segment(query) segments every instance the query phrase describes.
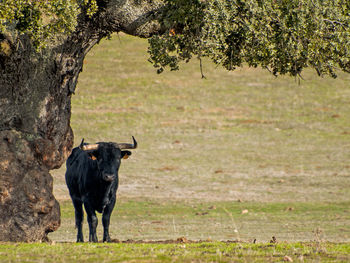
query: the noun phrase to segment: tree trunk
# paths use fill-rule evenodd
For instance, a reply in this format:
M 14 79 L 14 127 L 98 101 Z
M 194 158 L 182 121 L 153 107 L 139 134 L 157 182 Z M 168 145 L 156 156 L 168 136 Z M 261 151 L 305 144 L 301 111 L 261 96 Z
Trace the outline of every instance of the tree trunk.
M 71 151 L 73 144 L 73 133 L 70 126 L 71 108 L 71 97 L 76 87 L 78 76 L 82 69 L 84 57 L 92 47 L 111 32 L 123 31 L 137 36 L 146 37 L 160 30 L 155 18 L 159 5 L 146 0 L 130 1 L 118 1 L 104 1 L 104 7 L 92 18 L 80 14 L 78 26 L 75 31 L 56 44 L 38 53 L 33 47 L 30 38 L 25 34 L 14 40 L 0 33 L 0 44 L 9 46 L 7 52 L 0 53 L 0 232 L 0 241 L 39 241 L 46 240 L 48 233 L 56 230 L 60 224 L 60 210 L 59 205 L 53 194 L 53 180 L 49 171 L 60 167 Z

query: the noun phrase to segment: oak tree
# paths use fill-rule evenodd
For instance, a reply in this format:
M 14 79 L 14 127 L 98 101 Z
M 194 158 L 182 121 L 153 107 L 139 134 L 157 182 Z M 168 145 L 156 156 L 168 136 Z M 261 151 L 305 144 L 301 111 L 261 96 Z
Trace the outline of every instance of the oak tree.
M 159 73 L 167 68 L 178 70 L 181 61 L 189 61 L 192 57 L 199 58 L 206 57 L 229 70 L 245 65 L 265 68 L 275 75 L 283 74 L 300 75 L 304 68 L 313 67 L 319 75 L 329 74 L 335 78 L 338 70 L 350 72 L 350 2 L 345 0 L 166 0 L 4 0 L 0 2 L 0 230 L 0 241 L 32 241 L 45 240 L 48 233 L 57 229 L 60 223 L 59 205 L 52 193 L 52 178 L 48 171 L 60 167 L 70 152 L 73 144 L 73 133 L 70 126 L 71 98 L 75 90 L 79 74 L 82 70 L 84 57 L 94 45 L 114 32 L 121 32 L 149 39 L 149 58 Z

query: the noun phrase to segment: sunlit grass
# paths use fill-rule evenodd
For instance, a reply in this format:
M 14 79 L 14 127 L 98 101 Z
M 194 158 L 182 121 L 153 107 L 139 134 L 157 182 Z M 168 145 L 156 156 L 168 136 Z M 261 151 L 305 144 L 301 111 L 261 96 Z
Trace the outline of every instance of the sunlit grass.
M 0 244 L 0 262 L 15 262 L 19 260 L 22 262 L 89 262 L 189 262 L 281 262 L 285 261 L 294 262 L 345 262 L 349 260 L 350 250 L 350 246 L 346 244 L 322 243 L 293 243 L 263 244 L 235 243 L 213 242 L 203 242 L 199 243 L 152 244 L 143 243 L 139 244 L 132 243 L 120 244 L 66 244 L 62 243 L 58 244 Z
M 350 239 L 350 231 L 348 227 L 350 223 L 349 202 L 341 203 L 280 203 L 234 202 L 197 202 L 141 200 L 125 200 L 119 198 L 111 220 L 111 237 L 120 240 L 175 240 L 182 236 L 192 240 L 224 240 L 247 241 L 251 242 L 255 239 L 259 242 L 269 242 L 274 235 L 280 241 L 345 241 Z M 61 202 L 61 215 L 62 225 L 59 230 L 49 235 L 52 240 L 61 241 L 76 241 L 76 229 L 74 229 L 74 209 L 70 201 Z M 98 237 L 102 238 L 102 231 L 101 216 L 99 216 Z M 84 226 L 85 237 L 88 238 L 88 228 L 86 220 Z

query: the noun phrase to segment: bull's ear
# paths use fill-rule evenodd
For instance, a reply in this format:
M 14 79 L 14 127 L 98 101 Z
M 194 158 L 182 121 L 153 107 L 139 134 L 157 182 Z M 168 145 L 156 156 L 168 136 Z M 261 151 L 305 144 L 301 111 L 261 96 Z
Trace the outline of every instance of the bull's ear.
M 129 151 L 121 151 L 121 158 L 123 159 L 127 159 L 132 153 Z
M 92 153 L 88 153 L 90 159 L 95 160 L 97 160 L 97 157 Z

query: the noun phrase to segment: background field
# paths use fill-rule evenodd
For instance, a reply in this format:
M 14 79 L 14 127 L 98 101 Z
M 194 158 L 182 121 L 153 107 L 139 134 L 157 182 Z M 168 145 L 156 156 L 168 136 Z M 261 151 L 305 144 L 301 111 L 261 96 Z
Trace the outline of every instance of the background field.
M 340 74 L 338 79 L 320 78 L 312 71 L 305 72 L 302 80 L 284 76 L 276 78 L 265 70 L 245 68 L 228 72 L 205 61 L 204 66 L 205 79 L 201 79 L 199 63 L 196 59 L 185 65 L 177 72 L 166 72 L 158 76 L 151 64 L 147 62 L 147 41 L 124 35 L 116 35 L 110 40 L 104 40 L 90 52 L 86 59 L 72 103 L 72 125 L 75 135 L 75 146 L 84 138 L 88 142 L 106 141 L 131 142 L 131 134 L 139 141 L 139 147 L 128 160 L 123 161 L 120 171 L 120 183 L 117 206 L 112 216 L 111 237 L 120 240 L 164 240 L 182 237 L 193 240 L 233 240 L 267 242 L 274 236 L 280 241 L 319 241 L 350 242 L 350 75 Z M 65 166 L 52 172 L 54 179 L 54 192 L 61 204 L 62 224 L 58 231 L 49 235 L 53 241 L 75 241 L 74 213 L 64 181 Z M 98 233 L 100 240 L 102 235 L 100 223 Z M 87 225 L 85 221 L 85 239 L 87 239 Z

